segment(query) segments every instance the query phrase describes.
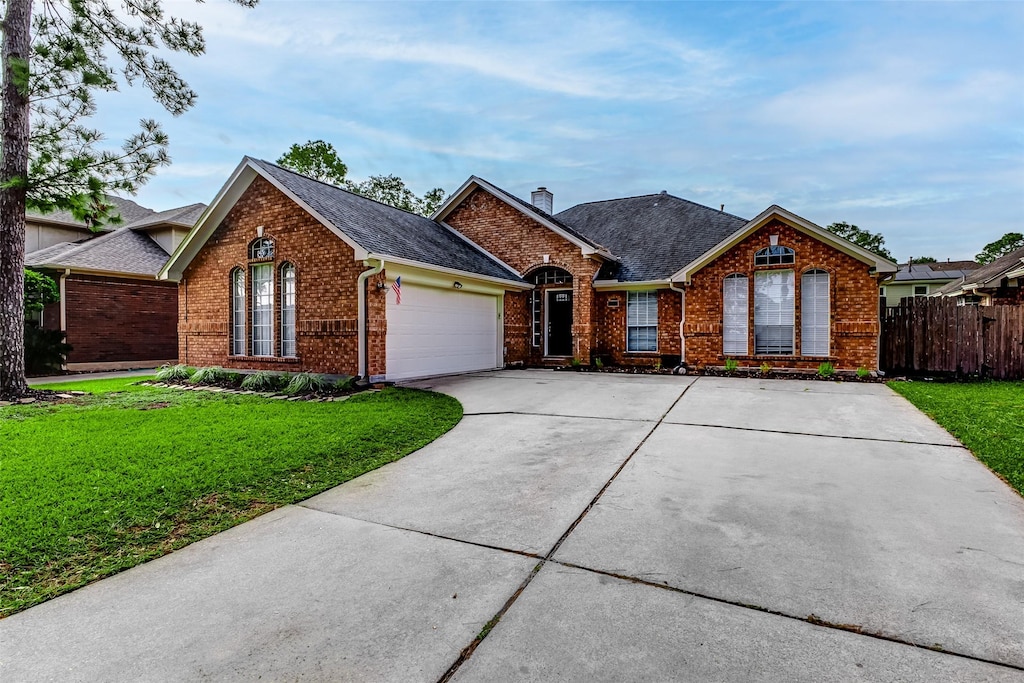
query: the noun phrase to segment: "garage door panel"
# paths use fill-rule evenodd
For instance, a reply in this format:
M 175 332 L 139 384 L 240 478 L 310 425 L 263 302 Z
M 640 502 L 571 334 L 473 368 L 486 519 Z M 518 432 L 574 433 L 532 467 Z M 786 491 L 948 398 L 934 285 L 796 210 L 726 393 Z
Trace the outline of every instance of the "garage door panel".
M 387 319 L 387 376 L 391 381 L 431 375 L 473 371 L 501 367 L 498 355 L 500 322 L 498 315 L 500 297 L 433 288 L 411 284 L 402 284 L 402 304 L 396 305 L 392 296 L 388 296 Z

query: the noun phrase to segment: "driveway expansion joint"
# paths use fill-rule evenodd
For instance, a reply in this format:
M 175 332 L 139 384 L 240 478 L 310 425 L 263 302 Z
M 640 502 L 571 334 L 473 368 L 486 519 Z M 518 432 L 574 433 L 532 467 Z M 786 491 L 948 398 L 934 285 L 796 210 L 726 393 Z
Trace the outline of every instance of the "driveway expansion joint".
M 555 559 L 545 560 L 564 567 L 609 577 L 640 585 L 707 600 L 721 604 L 759 612 L 786 619 L 807 623 L 818 627 L 842 631 L 856 635 L 947 655 L 997 666 L 1017 671 L 1024 671 L 1024 666 L 1013 664 L 943 648 L 938 644 L 924 644 L 881 633 L 865 630 L 861 625 L 830 622 L 812 613 L 805 617 L 757 605 L 706 594 L 663 583 L 654 582 L 633 576 L 589 567 Z
M 640 423 L 653 423 L 659 421 L 651 419 L 643 418 L 605 417 L 600 416 L 584 415 L 572 415 L 548 413 L 541 413 L 521 411 L 484 411 L 482 412 L 464 412 L 463 417 L 484 416 L 518 415 L 534 417 L 543 417 L 569 419 L 633 422 Z
M 669 420 L 664 424 L 720 429 L 800 436 L 878 442 L 896 444 L 932 446 L 969 450 L 960 443 L 953 444 L 947 443 L 890 439 L 876 437 L 870 437 L 850 435 L 825 434 L 805 432 L 727 425 L 720 425 L 703 423 L 674 421 Z
M 613 473 L 584 509 L 549 550 L 540 560 L 527 577 L 496 614 L 489 620 L 484 628 L 472 642 L 463 649 L 458 657 L 448 670 L 439 678 L 438 683 L 448 683 L 454 676 L 462 665 L 468 660 L 491 631 L 500 621 L 545 565 L 559 549 L 563 543 L 572 533 L 597 503 L 609 487 L 675 407 L 691 387 L 697 383 L 696 379 L 685 386 L 676 398 Z

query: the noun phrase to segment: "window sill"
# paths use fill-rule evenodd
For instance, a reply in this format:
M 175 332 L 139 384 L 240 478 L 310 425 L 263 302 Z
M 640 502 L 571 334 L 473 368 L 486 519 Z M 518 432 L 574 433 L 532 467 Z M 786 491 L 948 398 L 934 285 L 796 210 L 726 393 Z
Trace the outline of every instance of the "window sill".
M 300 358 L 298 357 L 261 356 L 240 356 L 232 355 L 227 357 L 227 360 L 232 361 L 257 362 L 271 362 L 289 364 L 296 364 L 300 362 Z
M 757 361 L 816 361 L 820 362 L 829 361 L 836 361 L 839 357 L 828 355 L 822 356 L 800 355 L 743 355 L 723 354 L 719 357 L 723 358 L 736 360 Z
M 624 355 L 629 356 L 656 356 L 661 354 L 657 349 L 652 351 L 628 351 L 624 352 Z

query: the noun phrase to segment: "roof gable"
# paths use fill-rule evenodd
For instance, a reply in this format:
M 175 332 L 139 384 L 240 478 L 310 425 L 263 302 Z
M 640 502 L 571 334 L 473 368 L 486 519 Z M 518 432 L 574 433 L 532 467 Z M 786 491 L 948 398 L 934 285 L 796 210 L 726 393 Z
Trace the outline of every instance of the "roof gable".
M 177 249 L 161 273 L 161 277 L 179 277 L 256 177 L 264 178 L 353 249 L 357 260 L 372 258 L 396 259 L 423 266 L 518 283 L 524 283 L 514 271 L 458 237 L 446 228 L 431 220 L 355 194 L 336 186 L 315 180 L 268 162 L 246 157 Z
M 46 268 L 146 276 L 155 278 L 167 260 L 167 254 L 157 243 L 144 233 L 127 230 L 117 230 L 79 243 L 62 243 L 27 255 L 25 263 L 27 267 Z
M 675 273 L 671 277 L 671 281 L 688 283 L 692 275 L 712 262 L 747 237 L 773 220 L 777 219 L 798 230 L 874 268 L 878 273 L 893 273 L 897 271 L 897 264 L 867 250 L 777 205 L 773 205 Z
M 584 256 L 597 255 L 607 260 L 616 261 L 617 257 L 602 245 L 595 242 L 582 235 L 573 227 L 541 210 L 529 203 L 476 176 L 470 176 L 435 212 L 431 218 L 441 223 L 452 213 L 476 190 L 483 190 L 578 247 Z

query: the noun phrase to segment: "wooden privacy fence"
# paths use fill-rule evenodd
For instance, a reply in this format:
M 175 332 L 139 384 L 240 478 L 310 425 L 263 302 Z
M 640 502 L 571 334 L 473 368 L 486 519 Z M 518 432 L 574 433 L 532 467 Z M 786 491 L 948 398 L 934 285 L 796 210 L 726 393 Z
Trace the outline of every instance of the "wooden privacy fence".
M 1024 305 L 999 305 L 993 306 L 959 305 L 954 298 L 903 298 L 898 307 L 886 309 L 882 303 L 881 368 L 889 373 L 946 373 L 961 376 L 979 376 L 1000 379 L 1024 379 Z

